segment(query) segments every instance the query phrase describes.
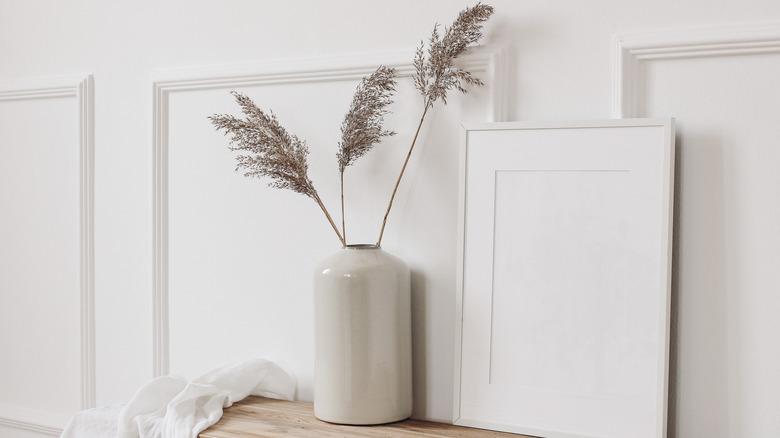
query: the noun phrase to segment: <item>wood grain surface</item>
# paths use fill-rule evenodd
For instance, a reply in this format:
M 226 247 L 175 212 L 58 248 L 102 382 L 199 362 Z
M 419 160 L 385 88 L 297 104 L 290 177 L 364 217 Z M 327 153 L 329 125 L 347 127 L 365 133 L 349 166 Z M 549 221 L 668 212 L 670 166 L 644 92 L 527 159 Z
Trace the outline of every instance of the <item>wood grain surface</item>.
M 282 401 L 258 397 L 249 397 L 225 410 L 223 417 L 219 422 L 200 434 L 200 438 L 233 438 L 240 437 L 273 438 L 281 437 L 294 438 L 362 438 L 393 437 L 410 438 L 419 437 L 434 438 L 445 437 L 468 438 L 524 438 L 520 435 L 463 427 L 440 423 L 412 420 L 377 426 L 356 426 L 336 425 L 323 422 L 314 417 L 311 403 Z

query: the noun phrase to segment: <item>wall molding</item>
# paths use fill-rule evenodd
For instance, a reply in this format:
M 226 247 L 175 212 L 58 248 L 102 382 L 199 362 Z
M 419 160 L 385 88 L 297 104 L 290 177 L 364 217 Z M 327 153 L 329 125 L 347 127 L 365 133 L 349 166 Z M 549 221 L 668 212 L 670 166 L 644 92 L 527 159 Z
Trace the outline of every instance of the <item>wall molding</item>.
M 41 423 L 23 421 L 0 417 L 0 426 L 22 430 L 23 430 L 40 434 L 54 436 L 59 436 L 63 433 L 63 428 L 52 426 L 47 426 Z
M 61 435 L 64 426 L 68 420 L 67 416 L 55 413 L 38 411 L 20 407 L 0 404 L 0 426 L 32 432 L 45 435 L 57 436 Z
M 95 406 L 95 341 L 94 276 L 94 82 L 92 74 L 78 76 L 66 76 L 46 78 L 32 78 L 0 84 L 0 101 L 17 101 L 35 99 L 75 97 L 77 102 L 75 108 L 78 112 L 80 168 L 80 336 L 80 385 L 81 409 L 87 409 Z M 33 418 L 44 418 L 50 421 L 43 421 L 19 417 L 13 413 L 20 410 L 4 407 L 0 412 L 0 425 L 25 430 L 51 435 L 59 435 L 66 419 L 57 414 L 35 414 Z
M 615 118 L 627 118 L 641 115 L 639 110 L 643 102 L 641 88 L 643 81 L 641 63 L 656 60 L 661 60 L 774 53 L 780 53 L 780 23 L 759 23 L 761 24 L 719 26 L 641 33 L 619 34 L 614 37 L 613 48 L 612 113 Z
M 153 376 L 160 376 L 169 373 L 169 359 L 168 238 L 168 166 L 169 134 L 169 100 L 172 93 L 211 89 L 226 89 L 255 86 L 304 83 L 323 83 L 347 80 L 357 80 L 371 73 L 381 64 L 396 68 L 400 78 L 410 78 L 414 70 L 412 62 L 414 50 L 402 50 L 324 57 L 315 57 L 269 61 L 269 62 L 162 70 L 152 75 L 153 107 L 152 138 L 153 142 Z M 491 87 L 489 121 L 505 121 L 508 113 L 508 76 L 510 67 L 507 48 L 494 48 L 480 47 L 462 59 L 461 65 L 484 78 Z

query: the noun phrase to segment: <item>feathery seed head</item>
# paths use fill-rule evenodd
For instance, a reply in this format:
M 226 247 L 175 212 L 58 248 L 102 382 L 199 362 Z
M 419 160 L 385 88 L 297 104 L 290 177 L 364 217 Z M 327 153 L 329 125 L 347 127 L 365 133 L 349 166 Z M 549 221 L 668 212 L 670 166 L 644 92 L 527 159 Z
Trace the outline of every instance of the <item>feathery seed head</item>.
M 393 131 L 385 130 L 383 126 L 384 116 L 389 112 L 387 108 L 392 102 L 392 96 L 396 89 L 396 73 L 395 69 L 381 65 L 376 71 L 361 80 L 356 89 L 349 109 L 341 125 L 341 139 L 337 156 L 340 172 L 353 163 L 368 152 L 386 136 L 391 136 L 395 134 Z

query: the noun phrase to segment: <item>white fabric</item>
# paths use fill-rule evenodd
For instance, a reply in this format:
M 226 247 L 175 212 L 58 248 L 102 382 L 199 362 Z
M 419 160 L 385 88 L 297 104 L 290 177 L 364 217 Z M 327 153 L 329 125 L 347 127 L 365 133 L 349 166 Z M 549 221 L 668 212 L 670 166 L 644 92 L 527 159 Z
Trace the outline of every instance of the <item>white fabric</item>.
M 117 436 L 117 419 L 122 406 L 113 406 L 111 407 L 104 407 L 85 410 L 78 413 L 72 418 L 61 436 L 64 438 L 109 438 Z
M 86 410 L 76 415 L 62 434 L 61 438 L 196 438 L 198 434 L 218 421 L 223 413 L 223 409 L 250 395 L 255 395 L 290 400 L 294 398 L 295 380 L 275 364 L 266 360 L 256 359 L 216 369 L 189 383 L 184 378 L 167 376 L 157 378 L 143 386 L 121 410 L 107 408 Z

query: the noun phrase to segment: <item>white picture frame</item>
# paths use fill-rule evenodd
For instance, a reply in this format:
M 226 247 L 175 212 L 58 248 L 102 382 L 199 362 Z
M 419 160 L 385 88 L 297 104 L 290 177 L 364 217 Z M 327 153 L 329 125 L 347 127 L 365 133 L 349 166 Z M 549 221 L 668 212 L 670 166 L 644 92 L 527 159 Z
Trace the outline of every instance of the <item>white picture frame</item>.
M 601 121 L 529 123 L 525 122 L 490 123 L 464 126 L 460 151 L 460 175 L 453 424 L 553 438 L 616 438 L 620 437 L 661 438 L 666 436 L 674 167 L 674 124 L 672 119 L 618 119 Z

